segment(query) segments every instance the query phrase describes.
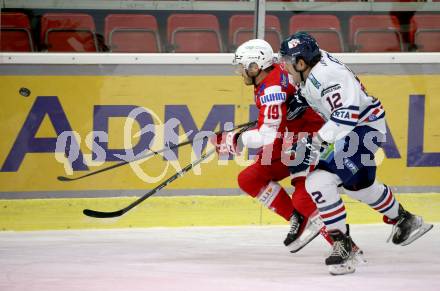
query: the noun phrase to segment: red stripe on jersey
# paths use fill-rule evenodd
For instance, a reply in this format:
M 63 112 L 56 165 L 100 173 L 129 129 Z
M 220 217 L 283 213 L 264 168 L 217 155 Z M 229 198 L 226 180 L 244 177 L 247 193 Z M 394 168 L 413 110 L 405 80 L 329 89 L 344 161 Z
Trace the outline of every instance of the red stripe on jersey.
M 356 114 L 352 113 L 351 116 L 351 118 L 356 119 L 360 118 L 359 117 L 359 114 Z

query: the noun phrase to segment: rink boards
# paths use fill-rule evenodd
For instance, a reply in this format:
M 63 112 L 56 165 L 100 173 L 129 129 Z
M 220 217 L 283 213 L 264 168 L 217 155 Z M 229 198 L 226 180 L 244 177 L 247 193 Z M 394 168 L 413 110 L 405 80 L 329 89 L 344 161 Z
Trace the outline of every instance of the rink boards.
M 127 196 L 139 196 L 194 159 L 194 150 L 187 146 L 164 158 L 156 157 L 134 167 L 126 166 L 76 182 L 64 183 L 57 180 L 57 176 L 71 173 L 73 177 L 119 162 L 118 155 L 125 154 L 124 148 L 133 148 L 135 152 L 150 147 L 155 150 L 163 148 L 166 141 L 177 143 L 187 140 L 189 131 L 196 133 L 202 131 L 215 131 L 228 122 L 238 124 L 256 119 L 257 111 L 253 103 L 252 89 L 243 85 L 239 76 L 234 76 L 232 67 L 216 65 L 210 72 L 206 66 L 178 67 L 156 66 L 157 70 L 148 65 L 138 66 L 131 75 L 132 66 L 109 66 L 30 65 L 0 67 L 0 102 L 1 114 L 0 167 L 0 229 L 44 229 L 157 226 L 265 224 L 283 223 L 252 200 L 243 196 L 237 185 L 236 176 L 252 159 L 246 155 L 237 160 L 219 162 L 216 157 L 173 183 L 126 216 L 118 220 L 97 221 L 81 215 L 82 208 L 113 210 L 126 206 L 131 200 Z M 388 66 L 389 72 L 358 64 L 356 68 L 369 93 L 380 99 L 386 110 L 389 133 L 384 149 L 378 155 L 380 179 L 401 193 L 400 198 L 408 206 L 433 220 L 440 221 L 440 216 L 435 210 L 439 203 L 440 159 L 440 97 L 440 74 L 437 66 L 417 71 L 408 66 Z M 380 217 L 354 201 L 348 200 L 349 218 L 355 223 L 380 221 Z M 76 159 L 68 162 L 63 156 L 62 145 L 57 144 L 57 136 L 64 131 L 77 132 L 70 141 L 70 147 L 79 146 Z M 154 132 L 132 137 L 143 127 L 155 123 Z M 147 108 L 147 112 L 132 119 L 126 117 L 136 108 Z M 169 130 L 175 119 L 179 125 Z
M 273 225 L 286 224 L 288 223 L 260 205 L 258 201 L 249 197 L 242 195 L 240 196 L 214 196 L 152 197 L 122 217 L 107 219 L 99 219 L 87 217 L 82 214 L 83 209 L 88 208 L 104 211 L 112 211 L 123 208 L 133 201 L 137 197 L 101 198 L 71 198 L 47 199 L 0 200 L 0 230 L 22 230 L 112 228 L 143 227 L 218 226 L 253 225 Z M 419 193 L 415 194 L 403 194 L 397 195 L 398 200 L 410 211 L 422 215 L 426 221 L 440 222 L 440 195 L 436 193 Z M 381 223 L 382 217 L 365 205 L 343 195 L 347 211 L 348 223 L 360 224 Z

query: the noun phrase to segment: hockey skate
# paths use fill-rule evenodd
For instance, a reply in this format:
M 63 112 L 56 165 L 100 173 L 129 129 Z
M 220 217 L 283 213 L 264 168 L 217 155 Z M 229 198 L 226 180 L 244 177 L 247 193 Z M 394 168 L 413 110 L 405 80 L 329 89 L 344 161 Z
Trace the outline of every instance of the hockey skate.
M 300 230 L 304 221 L 304 217 L 299 213 L 295 210 L 294 211 L 290 219 L 290 229 L 284 241 L 284 245 L 287 246 L 297 239 L 300 233 Z
M 324 225 L 317 211 L 308 218 L 310 219 L 304 219 L 300 214 L 295 211 L 291 219 L 291 228 L 284 242 L 285 246 L 288 247 L 291 253 L 296 253 L 304 247 L 309 243 L 317 236 L 318 236 L 322 228 L 324 228 Z
M 335 275 L 340 275 L 347 274 L 355 272 L 356 263 L 354 258 L 353 247 L 353 242 L 348 234 L 344 234 L 338 230 L 334 230 L 331 232 L 329 234 L 333 240 L 333 246 L 332 251 L 329 257 L 325 259 L 325 264 L 328 266 L 330 274 Z
M 392 232 L 387 240 L 388 243 L 391 239 L 394 244 L 399 245 L 405 246 L 410 244 L 419 238 L 434 227 L 430 224 L 424 223 L 423 218 L 419 216 L 414 215 L 407 211 L 399 204 L 398 216 L 396 219 L 392 220 L 384 216 L 384 221 L 389 224 L 393 224 Z
M 352 248 L 351 255 L 354 261 L 355 265 L 363 265 L 367 264 L 367 261 L 364 254 L 363 250 L 359 248 L 359 247 L 353 240 L 350 235 L 350 228 L 348 224 L 346 225 L 347 229 L 346 235 L 350 237 L 352 245 Z M 331 239 L 325 227 L 324 226 L 322 230 L 321 228 L 321 235 L 322 235 L 327 238 L 327 237 Z M 333 243 L 332 241 L 331 244 Z

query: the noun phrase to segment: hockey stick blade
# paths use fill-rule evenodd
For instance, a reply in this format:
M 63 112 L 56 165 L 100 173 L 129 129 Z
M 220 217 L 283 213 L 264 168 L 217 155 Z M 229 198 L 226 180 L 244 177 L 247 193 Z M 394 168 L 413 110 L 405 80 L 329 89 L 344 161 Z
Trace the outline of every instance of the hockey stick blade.
M 138 157 L 133 160 L 129 161 L 123 161 L 113 165 L 94 171 L 88 173 L 80 176 L 71 178 L 64 176 L 58 176 L 56 180 L 63 182 L 69 182 L 78 180 L 98 174 L 104 172 L 109 171 L 109 170 L 123 166 L 132 162 L 138 161 L 167 151 L 172 150 L 181 146 L 191 144 L 195 140 L 189 140 L 179 144 L 166 148 L 156 151 L 152 151 L 144 156 Z M 257 121 L 252 121 L 247 123 L 241 124 L 227 131 L 230 131 L 242 128 L 249 128 L 256 124 Z M 226 131 L 219 131 L 214 133 L 215 135 Z
M 96 218 L 108 218 L 117 217 L 121 216 L 145 200 L 171 183 L 175 180 L 182 176 L 189 171 L 195 166 L 199 164 L 217 151 L 215 148 L 204 154 L 197 160 L 191 163 L 186 166 L 180 171 L 176 173 L 153 189 L 149 191 L 139 198 L 124 208 L 116 211 L 110 212 L 97 211 L 89 209 L 84 209 L 83 212 L 84 215 Z M 241 133 L 252 127 L 255 122 L 251 122 L 246 126 L 242 126 L 239 133 Z
M 77 179 L 78 178 L 71 178 L 63 176 L 59 176 L 56 178 L 60 181 L 73 181 Z
M 84 209 L 83 212 L 83 214 L 90 217 L 99 218 L 110 218 L 122 216 L 125 213 L 124 210 L 120 210 L 111 212 L 105 212 L 97 211 L 89 209 Z
M 155 188 L 151 190 L 138 199 L 136 200 L 126 207 L 117 211 L 109 212 L 98 211 L 89 209 L 84 209 L 83 212 L 84 215 L 96 218 L 108 218 L 117 217 L 121 216 L 154 194 L 162 189 L 175 180 L 182 176 L 187 172 L 217 151 L 214 149 L 204 154 L 197 160 L 189 164 L 180 171 L 176 173 L 172 176 L 160 184 Z

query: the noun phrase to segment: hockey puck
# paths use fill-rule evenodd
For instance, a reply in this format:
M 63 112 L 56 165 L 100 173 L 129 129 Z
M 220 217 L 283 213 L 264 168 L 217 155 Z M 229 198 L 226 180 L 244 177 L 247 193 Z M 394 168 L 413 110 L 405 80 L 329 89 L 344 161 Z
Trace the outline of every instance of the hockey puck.
M 20 87 L 19 94 L 25 97 L 29 97 L 31 93 L 31 92 L 28 88 L 22 87 L 21 89 Z

